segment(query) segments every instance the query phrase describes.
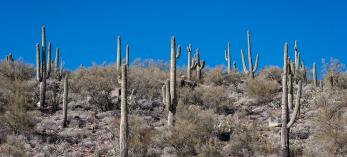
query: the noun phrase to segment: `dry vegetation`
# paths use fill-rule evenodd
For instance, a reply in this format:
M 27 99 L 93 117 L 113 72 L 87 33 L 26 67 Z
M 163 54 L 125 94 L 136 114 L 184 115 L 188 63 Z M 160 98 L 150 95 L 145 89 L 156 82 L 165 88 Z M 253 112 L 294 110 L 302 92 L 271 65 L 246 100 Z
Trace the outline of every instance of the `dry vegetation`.
M 267 128 L 267 120 L 273 112 L 278 115 L 279 109 L 269 104 L 276 103 L 281 92 L 281 70 L 275 66 L 263 69 L 253 81 L 239 73 L 226 74 L 221 67 L 203 70 L 203 82 L 194 88 L 186 87 L 178 87 L 178 102 L 176 120 L 176 125 L 172 128 L 166 128 L 166 113 L 161 94 L 161 90 L 164 80 L 168 78 L 168 63 L 147 60 L 143 61 L 137 60 L 131 67 L 129 71 L 129 93 L 132 97 L 129 107 L 130 111 L 129 122 L 129 156 L 197 156 L 201 157 L 214 156 L 276 156 L 279 148 L 279 130 Z M 61 101 L 56 112 L 41 112 L 36 108 L 38 88 L 33 73 L 35 69 L 21 61 L 16 61 L 9 65 L 0 61 L 0 156 L 92 156 L 117 156 L 119 152 L 118 147 L 120 110 L 117 92 L 119 87 L 115 65 L 94 65 L 88 68 L 82 67 L 75 71 L 69 72 L 71 96 L 69 100 L 69 127 L 63 130 L 60 126 L 62 118 Z M 299 121 L 294 127 L 291 139 L 292 154 L 296 156 L 345 156 L 347 152 L 347 120 L 347 74 L 341 70 L 335 75 L 336 85 L 333 89 L 325 85 L 323 91 L 312 88 L 311 84 L 304 84 L 303 106 Z M 51 98 L 47 96 L 49 106 Z M 308 130 L 307 136 L 302 135 Z M 59 99 L 62 93 L 58 91 Z M 52 92 L 49 87 L 47 93 Z M 182 69 L 177 73 L 183 73 Z

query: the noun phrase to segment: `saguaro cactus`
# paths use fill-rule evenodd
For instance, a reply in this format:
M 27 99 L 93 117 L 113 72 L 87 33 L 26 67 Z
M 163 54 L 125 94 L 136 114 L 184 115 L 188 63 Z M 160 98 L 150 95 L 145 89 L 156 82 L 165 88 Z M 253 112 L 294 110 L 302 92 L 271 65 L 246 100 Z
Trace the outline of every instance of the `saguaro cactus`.
M 128 126 L 128 117 L 127 98 L 127 67 L 126 65 L 122 65 L 122 69 L 121 80 L 119 80 L 119 81 L 121 85 L 121 112 L 120 131 L 120 137 L 119 141 L 120 149 L 120 156 L 123 157 L 127 157 L 128 155 L 128 131 L 129 133 Z
M 187 79 L 190 80 L 191 80 L 191 70 L 194 69 L 194 64 L 190 64 L 192 63 L 191 58 L 192 45 L 190 43 L 187 48 L 188 55 L 188 59 L 187 72 Z
M 272 127 L 281 127 L 281 145 L 280 156 L 285 157 L 289 157 L 289 134 L 291 126 L 293 125 L 298 117 L 299 111 L 301 105 L 300 101 L 302 89 L 302 80 L 299 80 L 298 84 L 298 88 L 296 96 L 296 100 L 294 110 L 289 121 L 288 117 L 289 119 L 288 102 L 288 85 L 287 87 L 289 73 L 288 72 L 289 68 L 290 68 L 288 64 L 288 43 L 285 43 L 284 50 L 284 65 L 283 69 L 284 73 L 283 72 L 282 89 L 282 102 L 281 109 L 282 107 L 281 119 L 281 123 L 275 123 L 271 122 L 271 119 L 269 119 L 269 126 Z
M 45 26 L 42 26 L 42 48 L 41 53 L 42 57 L 40 62 L 40 45 L 38 44 L 36 44 L 36 73 L 37 81 L 41 82 L 40 83 L 39 88 L 40 86 L 40 99 L 39 106 L 40 108 L 44 106 L 45 102 L 46 88 L 46 79 L 47 75 L 46 66 L 46 45 L 45 30 Z
M 237 73 L 237 68 L 236 63 L 237 62 L 233 61 L 233 72 L 236 73 Z
M 312 72 L 313 74 L 312 78 L 313 77 L 314 86 L 317 87 L 318 87 L 317 77 L 316 68 L 316 63 L 313 63 L 313 67 Z
M 231 65 L 230 50 L 230 42 L 228 42 L 228 47 L 224 54 L 225 54 L 225 59 L 227 62 L 227 71 L 229 75 L 231 72 Z
M 177 54 L 176 51 L 176 43 L 175 38 L 176 37 L 172 36 L 171 41 L 171 55 L 170 74 L 170 103 L 168 107 L 169 112 L 168 115 L 168 126 L 173 126 L 175 123 L 175 117 L 177 102 L 176 83 L 176 58 L 177 60 L 180 56 L 181 50 L 180 46 L 177 47 Z
M 252 79 L 254 78 L 254 73 L 256 72 L 258 65 L 258 61 L 259 57 L 257 53 L 256 57 L 255 66 L 253 67 L 252 57 L 251 50 L 251 44 L 250 33 L 251 32 L 247 31 L 248 47 L 248 56 L 249 64 L 249 68 L 248 70 L 246 66 L 245 59 L 243 49 L 241 49 L 242 62 L 243 66 L 244 72 L 246 75 L 249 75 L 249 78 Z
M 162 87 L 162 92 L 163 102 L 165 106 L 165 109 L 168 110 L 169 110 L 170 102 L 171 98 L 170 97 L 170 81 L 168 78 L 165 82 L 165 83 Z
M 14 61 L 12 53 L 9 53 L 6 57 L 6 61 L 5 59 L 6 63 L 10 63 Z
M 68 96 L 68 76 L 66 75 L 64 79 L 64 87 L 63 102 L 63 127 L 65 128 L 67 125 L 67 112 Z
M 47 69 L 47 78 L 49 78 L 50 77 L 52 61 L 51 58 L 52 58 L 51 55 L 51 42 L 49 42 L 48 45 L 48 54 Z
M 205 62 L 204 60 L 200 60 L 199 49 L 196 49 L 196 52 L 194 56 L 193 62 L 193 66 L 196 70 L 196 75 L 198 80 L 202 79 L 201 78 L 201 71 L 205 66 Z

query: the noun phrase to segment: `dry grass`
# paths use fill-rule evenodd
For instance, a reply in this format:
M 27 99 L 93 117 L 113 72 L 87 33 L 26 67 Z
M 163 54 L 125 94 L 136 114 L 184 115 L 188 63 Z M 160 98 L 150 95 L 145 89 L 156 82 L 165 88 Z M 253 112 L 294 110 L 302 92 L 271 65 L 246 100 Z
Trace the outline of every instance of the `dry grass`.
M 245 84 L 244 89 L 245 92 L 248 97 L 256 99 L 261 102 L 266 101 L 268 102 L 273 100 L 275 94 L 279 92 L 280 90 L 280 85 L 275 81 L 270 81 L 259 79 L 256 79 L 252 80 L 247 80 Z

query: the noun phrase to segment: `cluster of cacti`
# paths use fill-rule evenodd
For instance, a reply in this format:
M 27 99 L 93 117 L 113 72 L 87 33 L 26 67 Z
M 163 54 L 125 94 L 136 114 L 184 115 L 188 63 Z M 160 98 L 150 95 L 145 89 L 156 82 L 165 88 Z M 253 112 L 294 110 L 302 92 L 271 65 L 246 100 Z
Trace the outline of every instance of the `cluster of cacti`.
M 12 53 L 9 53 L 6 57 L 5 59 L 6 63 L 10 63 L 14 61 Z
M 68 77 L 69 76 L 65 75 L 64 82 L 64 87 L 63 102 L 63 127 L 65 128 L 67 125 L 67 112 L 68 96 Z
M 192 46 L 190 43 L 187 48 L 188 57 L 187 72 L 187 79 L 190 80 L 191 80 L 191 70 L 194 69 L 193 65 L 195 64 L 191 64 L 191 58 Z
M 201 71 L 205 66 L 205 62 L 204 60 L 200 60 L 199 49 L 196 49 L 196 52 L 193 59 L 193 66 L 192 64 L 193 69 L 197 70 L 196 71 L 196 75 L 198 81 L 199 80 L 201 79 Z
M 292 82 L 291 77 L 292 76 L 290 73 L 291 69 L 288 57 L 288 43 L 285 43 L 284 50 L 284 64 L 283 68 L 282 89 L 282 102 L 281 109 L 282 107 L 281 118 L 281 123 L 273 123 L 269 118 L 269 126 L 272 127 L 281 127 L 281 150 L 280 154 L 284 157 L 288 157 L 289 155 L 289 135 L 290 129 L 296 120 L 297 120 L 301 104 L 300 101 L 302 89 L 302 80 L 298 80 L 298 86 L 295 104 L 294 111 L 293 109 L 292 114 L 290 120 L 288 119 L 289 117 L 289 108 L 290 110 L 289 103 L 293 104 L 293 99 L 289 99 L 289 95 L 288 92 L 293 92 L 293 80 Z
M 117 69 L 120 70 L 122 64 L 121 51 L 121 37 L 119 36 L 117 36 Z M 126 54 L 125 63 L 128 67 L 129 63 L 129 53 L 130 49 L 128 43 L 126 46 Z
M 258 61 L 259 57 L 257 53 L 256 58 L 255 65 L 253 68 L 253 64 L 251 50 L 251 44 L 250 33 L 251 32 L 247 31 L 248 50 L 249 69 L 247 69 L 245 61 L 244 53 L 243 49 L 241 49 L 241 53 L 243 69 L 245 74 L 249 76 L 250 79 L 253 79 L 254 77 L 254 73 L 256 72 L 258 65 Z
M 127 68 L 128 66 L 123 64 L 121 67 L 122 69 L 121 78 L 118 79 L 118 81 L 121 85 L 121 112 L 120 131 L 119 141 L 120 149 L 120 156 L 123 157 L 127 157 L 128 155 L 128 131 L 129 133 L 128 126 L 128 113 L 127 102 L 128 104 L 127 97 Z
M 52 65 L 53 64 L 51 54 L 51 48 L 52 46 L 50 41 L 48 44 L 48 59 L 47 61 L 46 54 L 46 33 L 45 26 L 42 26 L 42 43 L 41 48 L 39 43 L 36 44 L 36 80 L 40 82 L 39 86 L 40 90 L 40 100 L 38 106 L 41 107 L 39 108 L 44 107 L 45 103 L 46 91 L 46 81 L 50 76 L 53 68 Z M 63 61 L 61 61 L 61 64 L 59 68 L 59 50 L 57 47 L 54 65 L 54 72 L 56 73 L 56 77 L 59 81 L 62 79 L 63 73 Z

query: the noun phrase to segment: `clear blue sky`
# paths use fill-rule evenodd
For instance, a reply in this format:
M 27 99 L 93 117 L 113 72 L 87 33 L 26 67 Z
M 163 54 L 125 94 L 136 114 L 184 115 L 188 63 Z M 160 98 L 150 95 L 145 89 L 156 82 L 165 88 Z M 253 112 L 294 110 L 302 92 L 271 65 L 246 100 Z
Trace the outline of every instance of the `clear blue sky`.
M 246 35 L 247 30 L 251 31 L 253 53 L 259 52 L 260 58 L 260 67 L 267 65 L 283 65 L 283 42 L 288 41 L 290 45 L 290 55 L 293 56 L 293 43 L 296 38 L 299 42 L 299 49 L 306 64 L 311 67 L 313 61 L 320 63 L 323 57 L 328 59 L 332 57 L 339 58 L 342 62 L 347 63 L 347 2 L 342 0 L 314 0 L 244 0 L 236 1 L 230 0 L 196 1 L 178 0 L 174 1 L 158 0 L 97 1 L 87 0 L 21 0 L 2 0 L 0 6 L 0 55 L 2 59 L 8 52 L 12 52 L 16 58 L 20 57 L 33 64 L 35 60 L 35 43 L 40 42 L 41 25 L 46 25 L 48 40 L 52 40 L 54 48 L 59 47 L 66 64 L 66 68 L 75 69 L 81 64 L 90 65 L 93 61 L 99 64 L 104 61 L 110 63 L 115 61 L 116 53 L 116 36 L 121 34 L 124 54 L 125 43 L 131 44 L 131 59 L 138 58 L 147 58 L 169 60 L 170 42 L 171 35 L 175 35 L 177 42 L 183 46 L 182 56 L 179 60 L 180 65 L 186 64 L 186 45 L 191 42 L 194 48 L 199 48 L 202 57 L 209 66 L 226 64 L 223 54 L 229 40 L 231 44 L 231 56 L 241 69 L 240 48 L 247 48 Z

